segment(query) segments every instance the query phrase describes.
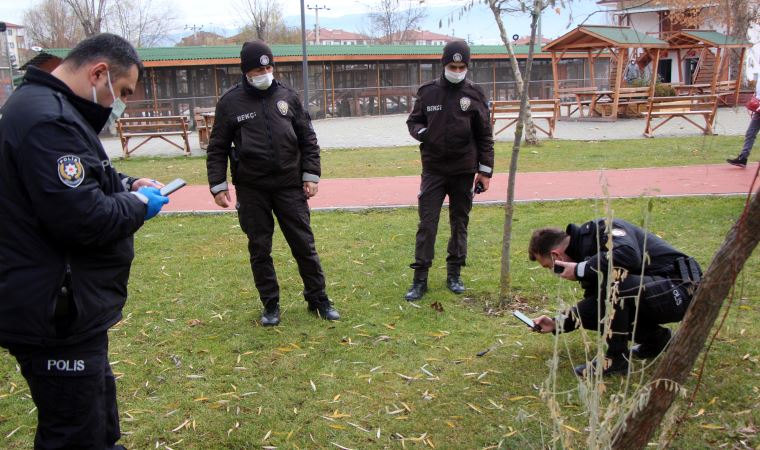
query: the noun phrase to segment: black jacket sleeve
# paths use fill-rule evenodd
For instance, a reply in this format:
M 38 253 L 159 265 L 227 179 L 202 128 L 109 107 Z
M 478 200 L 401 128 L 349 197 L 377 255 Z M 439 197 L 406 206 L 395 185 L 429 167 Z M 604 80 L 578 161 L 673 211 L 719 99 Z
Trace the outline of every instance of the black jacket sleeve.
M 33 132 L 28 134 L 17 156 L 20 177 L 29 196 L 29 205 L 42 226 L 53 238 L 65 245 L 101 246 L 131 236 L 143 225 L 146 207 L 135 195 L 122 191 L 107 195 L 96 178 L 95 173 L 103 170 L 98 159 L 93 157 L 87 143 L 70 124 L 57 122 L 46 122 L 38 125 Z M 83 177 L 80 184 L 74 187 L 64 184 L 59 173 L 59 158 L 70 155 L 80 158 L 83 168 Z
M 477 114 L 473 116 L 473 125 L 472 123 L 473 136 L 477 146 L 478 158 L 478 171 L 483 174 L 489 177 L 493 175 L 494 159 L 494 143 L 492 131 L 492 126 L 487 101 L 483 93 L 479 91 L 479 100 L 476 104 L 477 108 Z
M 215 195 L 219 192 L 228 190 L 227 175 L 228 161 L 234 137 L 235 129 L 230 118 L 227 117 L 223 102 L 221 101 L 216 105 L 214 125 L 211 132 L 209 142 L 207 149 L 207 175 L 211 193 Z
M 414 101 L 413 109 L 406 122 L 410 136 L 419 141 L 423 141 L 423 136 L 420 132 L 428 127 L 427 118 L 424 112 L 424 106 L 422 100 L 422 96 L 419 90 Z
M 312 125 L 311 119 L 305 110 L 299 98 L 294 95 L 292 101 L 290 102 L 294 112 L 292 122 L 294 130 L 298 139 L 299 147 L 301 154 L 301 171 L 304 181 L 311 181 L 318 182 L 321 175 L 320 148 L 318 144 L 316 134 Z

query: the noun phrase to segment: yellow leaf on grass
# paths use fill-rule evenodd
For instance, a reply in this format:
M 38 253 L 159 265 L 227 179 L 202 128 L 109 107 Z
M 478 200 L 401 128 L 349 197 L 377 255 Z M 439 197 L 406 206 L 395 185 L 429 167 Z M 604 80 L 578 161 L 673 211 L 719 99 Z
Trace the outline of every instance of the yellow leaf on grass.
M 698 426 L 701 428 L 711 430 L 719 430 L 724 429 L 724 427 L 720 425 L 714 424 L 703 424 Z
M 393 330 L 395 329 L 395 326 L 392 324 L 382 324 L 387 328 Z
M 562 427 L 567 429 L 573 432 L 577 433 L 581 433 L 580 431 L 570 426 L 563 424 L 562 423 Z

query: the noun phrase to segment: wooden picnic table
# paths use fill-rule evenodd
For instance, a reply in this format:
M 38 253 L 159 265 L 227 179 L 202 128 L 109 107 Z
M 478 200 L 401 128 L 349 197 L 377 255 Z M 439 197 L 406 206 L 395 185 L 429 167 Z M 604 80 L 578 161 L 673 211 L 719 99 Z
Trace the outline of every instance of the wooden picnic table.
M 615 92 L 610 90 L 590 90 L 588 91 L 578 91 L 574 92 L 580 117 L 584 117 L 583 109 L 583 105 L 589 105 L 589 117 L 593 117 L 595 108 L 597 102 L 605 97 L 611 100 L 611 95 Z

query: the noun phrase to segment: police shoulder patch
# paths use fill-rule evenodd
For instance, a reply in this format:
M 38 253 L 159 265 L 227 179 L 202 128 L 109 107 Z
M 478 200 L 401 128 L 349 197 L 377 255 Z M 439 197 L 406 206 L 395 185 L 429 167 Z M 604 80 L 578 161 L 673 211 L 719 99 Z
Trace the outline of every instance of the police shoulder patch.
M 287 115 L 289 107 L 287 102 L 283 100 L 279 100 L 276 104 L 277 107 L 279 111 L 283 116 Z
M 59 178 L 63 184 L 69 187 L 74 188 L 78 187 L 84 181 L 85 173 L 84 168 L 79 157 L 74 155 L 65 155 L 57 159 L 57 170 Z
M 613 228 L 611 232 L 612 235 L 616 237 L 622 237 L 627 235 L 625 234 L 627 234 L 625 230 L 618 228 Z
M 462 111 L 467 111 L 467 110 L 471 104 L 471 99 L 468 97 L 462 97 L 460 100 L 460 107 Z

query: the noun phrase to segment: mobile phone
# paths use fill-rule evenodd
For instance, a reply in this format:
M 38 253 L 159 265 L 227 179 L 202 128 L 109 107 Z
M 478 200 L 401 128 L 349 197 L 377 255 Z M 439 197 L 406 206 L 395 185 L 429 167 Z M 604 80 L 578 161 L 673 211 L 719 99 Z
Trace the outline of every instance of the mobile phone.
M 539 331 L 540 327 L 536 324 L 531 319 L 521 312 L 519 311 L 513 311 L 513 316 L 514 316 L 534 331 Z
M 564 266 L 554 264 L 553 267 L 553 272 L 556 274 L 561 274 L 564 272 L 565 268 Z
M 474 191 L 475 194 L 479 194 L 483 192 L 484 192 L 484 186 L 482 182 L 480 181 L 478 181 L 475 186 Z
M 180 178 L 177 178 L 160 189 L 160 194 L 163 196 L 167 196 L 186 185 L 186 181 Z

